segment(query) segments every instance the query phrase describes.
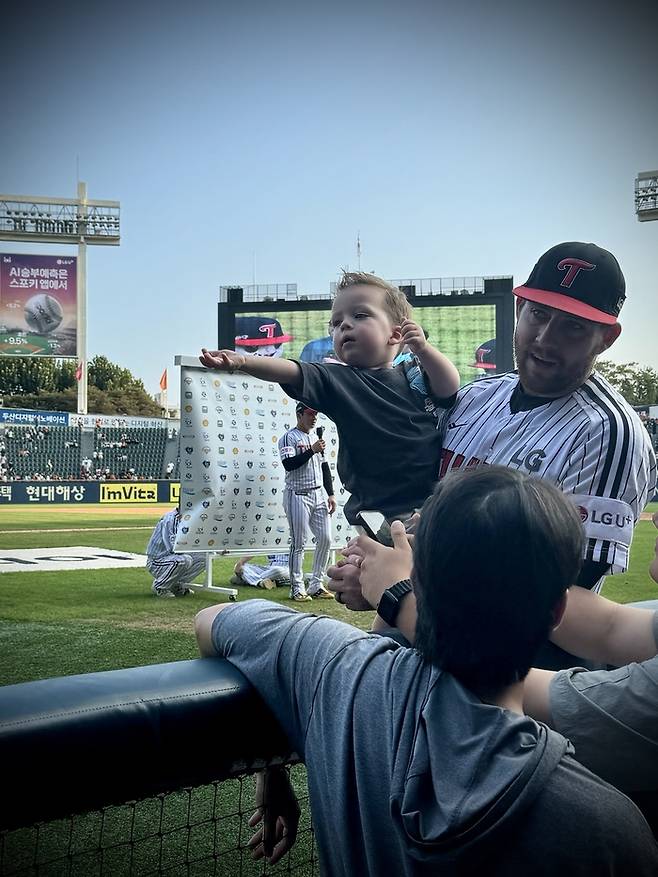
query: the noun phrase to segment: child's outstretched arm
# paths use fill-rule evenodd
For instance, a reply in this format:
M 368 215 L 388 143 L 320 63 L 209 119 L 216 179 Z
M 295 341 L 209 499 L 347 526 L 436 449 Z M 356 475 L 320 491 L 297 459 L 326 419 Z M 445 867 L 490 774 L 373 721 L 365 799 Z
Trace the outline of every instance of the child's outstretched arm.
M 289 385 L 294 389 L 301 389 L 301 370 L 296 361 L 280 358 L 249 356 L 230 350 L 223 350 L 211 351 L 203 348 L 199 360 L 207 368 L 230 372 L 239 371 L 257 377 L 283 384 Z
M 405 320 L 401 326 L 401 342 L 407 345 L 412 352 L 416 355 L 428 379 L 433 395 L 439 398 L 448 398 L 458 391 L 460 384 L 460 378 L 459 373 L 453 363 L 443 354 L 428 342 L 421 327 L 411 320 Z

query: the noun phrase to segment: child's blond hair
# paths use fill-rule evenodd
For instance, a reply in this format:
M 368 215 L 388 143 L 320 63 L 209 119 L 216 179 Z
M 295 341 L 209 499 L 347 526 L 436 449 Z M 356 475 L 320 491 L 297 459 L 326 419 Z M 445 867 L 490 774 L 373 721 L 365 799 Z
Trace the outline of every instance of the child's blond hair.
M 401 290 L 376 275 L 364 272 L 353 272 L 343 270 L 342 276 L 337 285 L 336 296 L 346 289 L 359 285 L 372 286 L 382 290 L 384 294 L 384 307 L 395 326 L 400 326 L 404 320 L 412 318 L 412 308 L 405 295 Z

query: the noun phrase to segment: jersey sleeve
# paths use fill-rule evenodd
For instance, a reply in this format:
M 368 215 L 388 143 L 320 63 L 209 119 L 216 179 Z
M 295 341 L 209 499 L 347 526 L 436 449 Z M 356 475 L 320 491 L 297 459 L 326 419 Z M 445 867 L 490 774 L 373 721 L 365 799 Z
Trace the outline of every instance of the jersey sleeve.
M 278 441 L 278 448 L 280 457 L 282 461 L 290 459 L 296 456 L 296 448 L 291 440 L 290 432 L 286 432 Z
M 648 437 L 640 423 L 635 424 L 629 417 L 611 415 L 596 424 L 592 423 L 588 432 L 574 440 L 573 449 L 559 483 L 560 488 L 572 497 L 579 511 L 587 539 L 585 559 L 609 565 L 612 573 L 624 572 L 628 566 L 629 551 L 635 524 L 656 486 L 656 459 Z
M 326 667 L 336 655 L 355 641 L 370 637 L 348 625 L 329 618 L 300 613 L 268 601 L 254 599 L 235 606 L 230 606 L 217 615 L 212 628 L 212 641 L 218 653 L 229 660 L 242 672 L 256 689 L 272 711 L 297 751 L 303 755 L 306 732 L 313 708 L 315 695 Z

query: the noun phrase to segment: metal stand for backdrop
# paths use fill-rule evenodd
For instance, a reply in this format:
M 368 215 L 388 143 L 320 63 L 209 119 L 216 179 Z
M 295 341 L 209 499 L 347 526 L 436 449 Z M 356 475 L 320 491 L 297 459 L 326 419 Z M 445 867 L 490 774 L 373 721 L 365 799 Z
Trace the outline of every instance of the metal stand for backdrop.
M 213 585 L 212 561 L 214 557 L 237 557 L 289 553 L 288 527 L 282 504 L 285 475 L 279 459 L 277 439 L 296 422 L 295 404 L 277 384 L 240 373 L 215 372 L 205 369 L 196 357 L 178 355 L 173 362 L 181 368 L 181 426 L 179 435 L 180 497 L 181 524 L 174 549 L 176 553 L 205 553 L 205 584 L 191 586 L 194 591 L 226 594 L 233 602 L 239 592 L 234 588 Z M 331 562 L 335 560 L 335 549 L 345 544 L 352 532 L 341 510 L 348 497 L 335 473 L 338 441 L 335 425 L 321 414 L 339 508 L 332 520 Z M 307 550 L 314 551 L 314 545 L 310 543 Z

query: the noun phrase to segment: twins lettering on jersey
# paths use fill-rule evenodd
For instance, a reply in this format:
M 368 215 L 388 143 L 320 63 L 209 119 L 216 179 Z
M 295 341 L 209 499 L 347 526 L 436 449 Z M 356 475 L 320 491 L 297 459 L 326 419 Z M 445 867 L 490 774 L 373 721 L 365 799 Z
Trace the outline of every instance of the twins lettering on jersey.
M 511 456 L 507 465 L 510 467 L 515 466 L 520 469 L 524 469 L 531 474 L 539 471 L 546 456 L 544 449 L 536 449 L 526 452 L 521 447 Z M 466 457 L 443 447 L 441 454 L 440 473 L 439 477 L 443 478 L 449 470 L 461 468 L 465 462 L 465 468 L 471 468 L 482 465 L 487 465 L 487 460 L 474 456 L 470 457 L 466 463 Z
M 449 416 L 440 463 L 440 478 L 453 469 L 495 464 L 512 467 L 552 482 L 572 498 L 580 509 L 587 538 L 586 559 L 607 563 L 617 572 L 626 569 L 633 522 L 637 518 L 656 485 L 656 463 L 647 433 L 636 414 L 602 377 L 594 373 L 582 386 L 568 395 L 526 408 L 512 403 L 518 386 L 518 375 L 512 374 L 478 381 L 462 389 Z M 586 266 L 564 264 L 565 269 L 587 270 Z

